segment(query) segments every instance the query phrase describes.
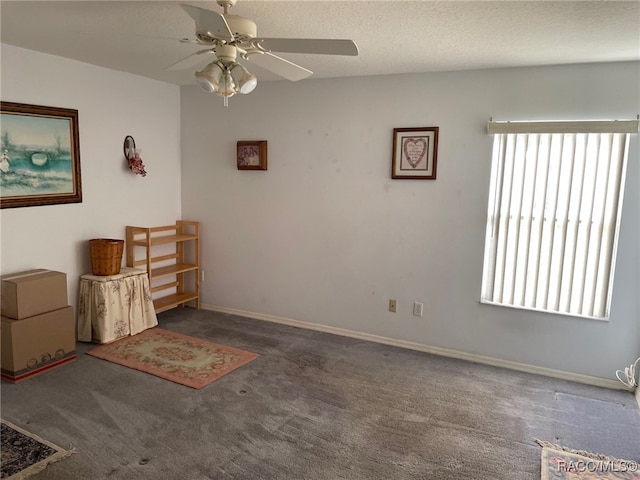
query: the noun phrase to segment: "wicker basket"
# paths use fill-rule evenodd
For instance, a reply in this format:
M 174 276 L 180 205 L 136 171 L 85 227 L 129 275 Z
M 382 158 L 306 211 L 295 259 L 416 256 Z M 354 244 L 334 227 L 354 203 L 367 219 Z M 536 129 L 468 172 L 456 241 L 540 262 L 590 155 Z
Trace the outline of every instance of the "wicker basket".
M 123 254 L 124 240 L 110 239 L 89 239 L 92 273 L 93 275 L 102 276 L 106 276 L 115 275 L 120 273 L 122 258 Z

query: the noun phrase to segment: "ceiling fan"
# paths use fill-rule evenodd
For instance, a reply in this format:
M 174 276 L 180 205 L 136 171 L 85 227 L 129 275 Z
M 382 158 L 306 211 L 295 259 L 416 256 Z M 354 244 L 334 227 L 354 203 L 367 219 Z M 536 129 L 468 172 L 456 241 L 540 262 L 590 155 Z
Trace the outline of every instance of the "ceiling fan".
M 196 30 L 196 39 L 182 41 L 208 46 L 168 67 L 169 70 L 193 68 L 212 55 L 216 58 L 200 71 L 195 72 L 196 81 L 205 91 L 223 96 L 226 107 L 229 98 L 237 93 L 246 94 L 254 90 L 257 84 L 257 78 L 242 65 L 236 62 L 239 58 L 255 64 L 291 81 L 296 81 L 309 77 L 314 72 L 271 53 L 275 52 L 358 56 L 358 47 L 352 40 L 342 39 L 268 38 L 257 37 L 257 25 L 249 19 L 227 13 L 228 9 L 236 4 L 237 0 L 217 0 L 217 4 L 224 9 L 223 13 L 216 12 L 185 4 L 181 6 L 195 22 Z

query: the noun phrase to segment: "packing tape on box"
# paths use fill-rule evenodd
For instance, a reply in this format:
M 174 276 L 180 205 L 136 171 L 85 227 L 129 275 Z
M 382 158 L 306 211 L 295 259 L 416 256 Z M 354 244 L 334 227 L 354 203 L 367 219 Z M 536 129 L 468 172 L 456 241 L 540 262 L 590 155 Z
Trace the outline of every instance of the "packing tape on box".
M 40 270 L 36 270 L 26 273 L 16 274 L 8 276 L 4 276 L 3 275 L 2 280 L 6 281 L 13 280 L 18 278 L 22 278 L 34 275 L 37 275 L 47 271 L 48 270 L 42 269 L 38 269 Z

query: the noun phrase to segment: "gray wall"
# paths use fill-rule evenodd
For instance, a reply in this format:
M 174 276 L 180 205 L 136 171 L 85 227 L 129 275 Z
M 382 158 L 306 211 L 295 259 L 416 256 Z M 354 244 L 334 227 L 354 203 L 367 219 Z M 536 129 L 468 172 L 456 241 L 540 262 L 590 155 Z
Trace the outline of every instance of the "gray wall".
M 640 70 L 638 62 L 358 78 L 261 83 L 251 95 L 231 98 L 227 109 L 219 96 L 204 94 L 196 86 L 182 87 L 182 189 L 183 217 L 203 222 L 203 302 L 210 306 L 317 324 L 545 368 L 611 379 L 617 369 L 629 365 L 640 354 L 640 181 L 638 135 L 632 137 L 610 322 L 604 322 L 479 304 L 492 138 L 485 133 L 487 120 L 633 119 L 640 110 Z M 390 180 L 393 127 L 440 126 L 437 181 Z M 235 159 L 236 140 L 268 140 L 269 171 L 236 171 Z M 413 301 L 424 302 L 424 317 L 412 316 Z M 398 313 L 387 312 L 388 298 L 398 299 Z

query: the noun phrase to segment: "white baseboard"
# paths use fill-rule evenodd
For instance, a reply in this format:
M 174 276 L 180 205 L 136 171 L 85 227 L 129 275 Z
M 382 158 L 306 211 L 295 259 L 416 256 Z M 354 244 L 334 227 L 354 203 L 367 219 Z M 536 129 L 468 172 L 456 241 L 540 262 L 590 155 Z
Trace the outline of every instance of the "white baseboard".
M 450 349 L 416 343 L 354 331 L 282 317 L 209 304 L 201 304 L 202 309 L 220 312 L 281 324 L 343 336 L 439 355 L 499 367 L 566 380 L 612 389 L 628 390 L 620 381 L 542 367 L 468 353 Z M 636 389 L 636 397 L 640 405 L 640 389 Z
M 635 397 L 637 401 L 639 407 L 640 409 L 640 387 L 636 387 L 635 392 Z

